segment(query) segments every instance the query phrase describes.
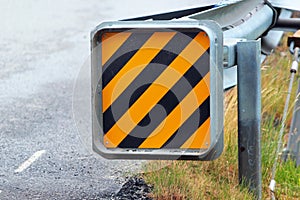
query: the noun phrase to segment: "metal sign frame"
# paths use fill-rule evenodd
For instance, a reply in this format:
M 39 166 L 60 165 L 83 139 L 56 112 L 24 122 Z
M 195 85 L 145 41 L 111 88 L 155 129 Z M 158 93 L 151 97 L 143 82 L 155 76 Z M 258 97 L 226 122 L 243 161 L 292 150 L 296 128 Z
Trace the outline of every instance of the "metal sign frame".
M 105 22 L 96 27 L 94 31 L 92 31 L 91 36 L 92 65 L 91 68 L 92 110 L 92 120 L 93 148 L 95 152 L 108 159 L 161 159 L 172 160 L 176 159 L 201 160 L 213 160 L 220 156 L 223 150 L 223 126 L 224 122 L 223 101 L 223 34 L 221 28 L 215 22 L 203 20 L 204 21 L 133 21 L 127 22 L 123 21 L 113 22 Z M 104 133 L 103 132 L 102 93 L 102 83 L 101 79 L 102 75 L 101 52 L 101 39 L 99 42 L 99 36 L 105 31 L 121 30 L 123 29 L 129 30 L 134 29 L 166 29 L 170 30 L 187 29 L 197 29 L 206 33 L 210 40 L 209 55 L 210 89 L 209 87 L 210 95 L 210 147 L 204 150 L 176 149 L 140 149 L 108 148 L 104 145 L 103 140 Z

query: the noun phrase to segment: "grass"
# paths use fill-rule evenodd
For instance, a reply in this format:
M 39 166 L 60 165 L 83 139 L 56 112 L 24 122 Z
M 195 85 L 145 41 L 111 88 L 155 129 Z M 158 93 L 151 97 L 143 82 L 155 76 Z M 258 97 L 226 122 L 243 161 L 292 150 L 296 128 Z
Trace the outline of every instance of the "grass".
M 246 187 L 239 186 L 238 180 L 237 125 L 237 94 L 236 87 L 225 93 L 225 122 L 224 127 L 225 145 L 223 153 L 217 160 L 208 162 L 190 161 L 156 161 L 149 163 L 145 166 L 146 173 L 142 175 L 146 182 L 154 186 L 152 197 L 155 199 L 164 200 L 170 199 L 174 200 L 189 199 L 195 200 L 202 199 L 255 199 Z M 270 199 L 269 186 L 271 175 L 281 122 L 282 115 L 290 76 L 289 69 L 292 59 L 285 44 L 277 48 L 273 54 L 268 57 L 262 66 L 262 121 L 261 125 L 262 163 L 263 199 Z M 290 161 L 285 163 L 279 159 L 279 162 L 276 174 L 276 197 L 279 199 L 300 199 L 300 167 L 296 168 L 294 162 Z M 296 86 L 296 80 L 290 106 L 288 118 L 286 124 L 285 134 L 288 132 L 294 103 Z M 286 42 L 286 36 L 282 41 Z

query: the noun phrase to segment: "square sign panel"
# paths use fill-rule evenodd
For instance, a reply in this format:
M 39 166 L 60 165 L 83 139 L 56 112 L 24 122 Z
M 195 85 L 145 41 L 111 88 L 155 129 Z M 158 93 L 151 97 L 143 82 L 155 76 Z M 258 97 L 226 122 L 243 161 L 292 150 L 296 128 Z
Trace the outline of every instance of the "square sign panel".
M 206 21 L 202 22 L 156 22 L 114 22 L 101 24 L 92 34 L 92 85 L 93 133 L 94 149 L 106 158 L 159 159 L 203 159 L 211 153 L 210 159 L 214 158 L 221 153 L 220 147 L 223 142 L 223 108 L 222 51 L 223 47 L 221 30 L 215 23 Z

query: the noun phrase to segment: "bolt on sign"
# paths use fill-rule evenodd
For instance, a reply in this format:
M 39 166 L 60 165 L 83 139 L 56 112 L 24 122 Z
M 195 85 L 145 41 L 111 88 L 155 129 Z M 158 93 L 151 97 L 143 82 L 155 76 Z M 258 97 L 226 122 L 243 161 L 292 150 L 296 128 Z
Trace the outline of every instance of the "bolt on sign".
M 210 21 L 156 21 L 148 22 L 137 21 L 133 22 L 106 22 L 99 25 L 91 34 L 92 46 L 92 102 L 93 146 L 95 151 L 106 158 L 117 159 L 180 159 L 211 160 L 217 158 L 223 150 L 223 93 L 222 54 L 223 44 L 222 31 L 218 25 Z

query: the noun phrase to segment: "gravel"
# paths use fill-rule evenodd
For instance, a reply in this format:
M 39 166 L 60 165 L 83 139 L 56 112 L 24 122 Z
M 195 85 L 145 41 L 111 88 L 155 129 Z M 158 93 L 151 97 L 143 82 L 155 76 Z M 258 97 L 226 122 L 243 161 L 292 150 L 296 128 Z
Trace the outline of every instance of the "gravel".
M 152 186 L 149 185 L 145 183 L 145 182 L 142 178 L 136 177 L 132 177 L 130 178 L 129 178 L 125 184 L 124 184 L 116 195 L 112 197 L 112 200 L 138 200 L 136 199 L 143 200 L 151 200 L 150 194 L 152 190 Z

